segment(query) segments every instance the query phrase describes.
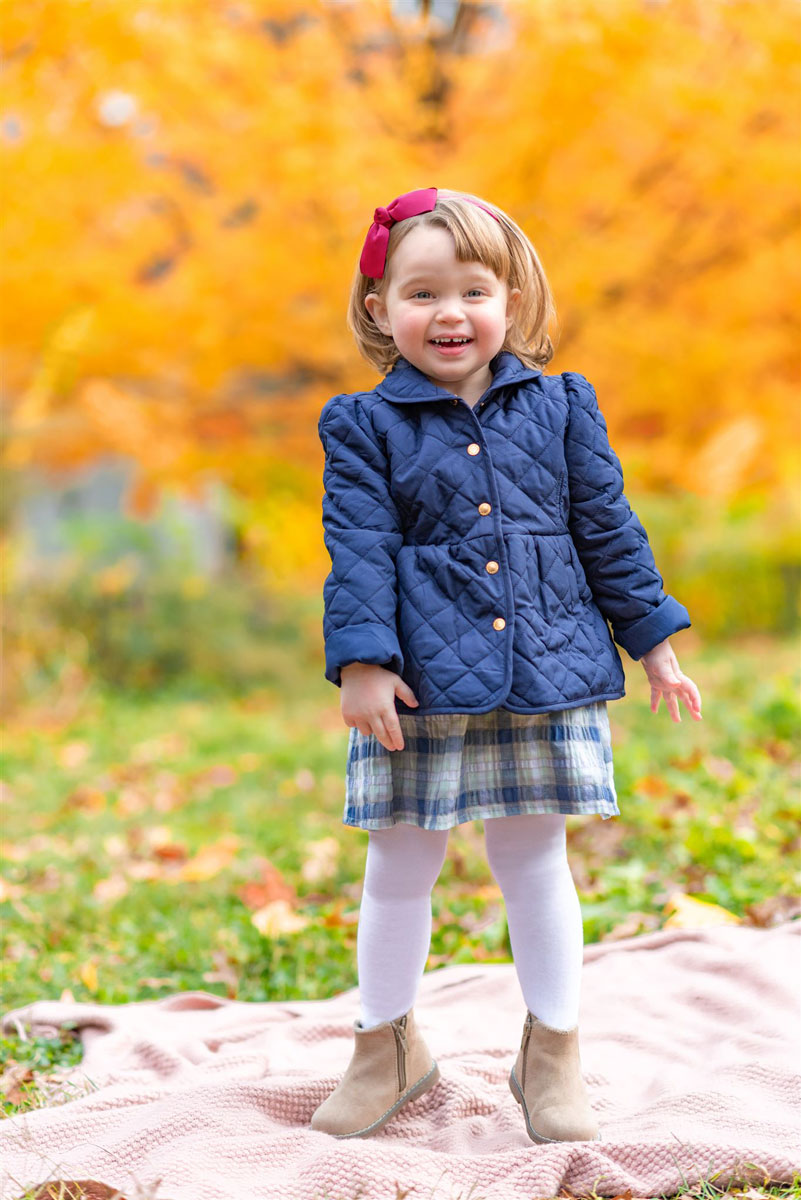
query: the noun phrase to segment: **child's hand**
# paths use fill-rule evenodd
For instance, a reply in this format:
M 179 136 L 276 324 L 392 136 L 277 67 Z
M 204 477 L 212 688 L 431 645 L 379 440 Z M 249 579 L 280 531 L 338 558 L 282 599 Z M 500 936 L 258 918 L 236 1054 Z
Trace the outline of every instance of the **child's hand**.
M 357 728 L 365 735 L 374 734 L 385 748 L 389 750 L 405 748 L 394 700 L 397 694 L 407 705 L 416 706 L 418 702 L 412 691 L 399 675 L 378 665 L 352 662 L 341 669 L 342 686 L 341 707 L 343 719 L 348 726 Z
M 701 699 L 699 690 L 693 681 L 681 672 L 677 659 L 667 638 L 645 654 L 640 659 L 651 685 L 651 709 L 654 713 L 658 712 L 660 697 L 664 696 L 666 706 L 673 721 L 681 722 L 678 702 L 681 698 L 694 720 L 701 720 Z

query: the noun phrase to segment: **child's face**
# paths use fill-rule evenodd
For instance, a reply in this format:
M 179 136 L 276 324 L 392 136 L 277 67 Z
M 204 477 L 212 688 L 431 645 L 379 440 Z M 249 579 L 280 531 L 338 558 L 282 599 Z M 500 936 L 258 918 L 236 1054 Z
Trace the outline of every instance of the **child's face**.
M 477 262 L 465 263 L 457 261 L 452 235 L 443 228 L 423 225 L 411 231 L 395 250 L 383 299 L 372 293 L 365 298 L 365 305 L 381 331 L 391 336 L 401 354 L 436 384 L 472 402 L 481 395 L 492 380 L 487 364 L 501 350 L 521 290 L 511 289 L 488 268 Z M 449 337 L 466 337 L 466 344 L 439 347 L 434 340 Z

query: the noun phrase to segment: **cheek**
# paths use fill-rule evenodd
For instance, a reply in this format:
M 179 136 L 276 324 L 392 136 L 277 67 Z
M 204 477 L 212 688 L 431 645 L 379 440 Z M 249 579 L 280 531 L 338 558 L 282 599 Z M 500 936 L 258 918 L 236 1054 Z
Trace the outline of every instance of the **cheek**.
M 428 324 L 428 319 L 425 313 L 421 310 L 410 310 L 398 315 L 396 322 L 396 329 L 403 335 L 411 336 L 423 333 Z

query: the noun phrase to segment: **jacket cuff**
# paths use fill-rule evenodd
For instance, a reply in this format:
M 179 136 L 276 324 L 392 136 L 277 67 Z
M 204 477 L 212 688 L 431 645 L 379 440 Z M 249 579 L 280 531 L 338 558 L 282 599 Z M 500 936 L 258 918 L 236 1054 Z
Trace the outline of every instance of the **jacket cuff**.
M 618 626 L 614 628 L 614 640 L 624 648 L 631 657 L 636 660 L 662 641 L 678 631 L 691 626 L 688 610 L 673 597 L 669 595 L 649 614 L 623 629 Z
M 396 634 L 385 626 L 378 624 L 365 623 L 358 625 L 353 625 L 334 632 L 327 639 L 325 645 L 326 668 L 325 678 L 341 688 L 341 668 L 353 662 L 360 662 L 379 665 L 400 675 L 403 669 L 404 662 Z

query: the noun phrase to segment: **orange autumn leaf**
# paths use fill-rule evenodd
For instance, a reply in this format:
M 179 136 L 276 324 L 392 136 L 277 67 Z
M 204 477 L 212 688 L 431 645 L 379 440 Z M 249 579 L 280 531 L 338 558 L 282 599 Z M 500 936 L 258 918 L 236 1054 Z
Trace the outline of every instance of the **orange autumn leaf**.
M 203 847 L 179 869 L 175 879 L 185 882 L 196 882 L 210 879 L 229 866 L 238 852 L 241 843 L 237 835 L 225 835 L 217 841 Z
M 246 907 L 255 910 L 263 908 L 271 902 L 277 900 L 283 900 L 293 906 L 297 900 L 297 892 L 270 860 L 260 856 L 256 861 L 259 873 L 257 878 L 247 882 L 239 889 L 237 894 Z

